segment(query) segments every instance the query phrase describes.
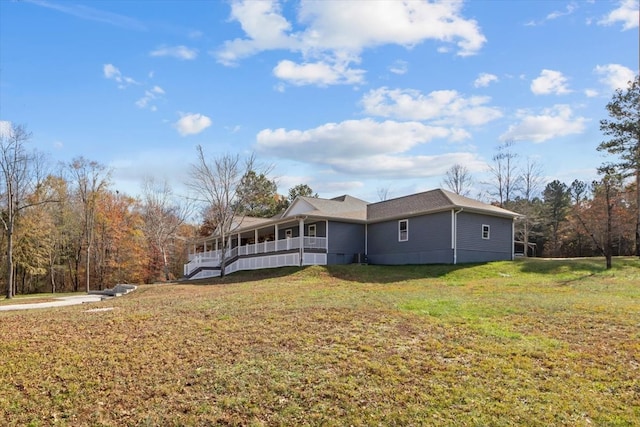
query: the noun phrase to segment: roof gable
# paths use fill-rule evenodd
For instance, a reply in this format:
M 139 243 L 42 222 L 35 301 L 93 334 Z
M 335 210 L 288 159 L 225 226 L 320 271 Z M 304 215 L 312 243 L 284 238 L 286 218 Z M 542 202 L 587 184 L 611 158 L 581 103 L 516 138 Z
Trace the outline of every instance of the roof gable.
M 306 213 L 315 209 L 313 205 L 308 202 L 302 197 L 297 197 L 292 203 L 286 210 L 282 215 L 282 218 L 284 218 Z
M 292 204 L 283 215 L 283 218 L 299 215 L 304 215 L 329 218 L 359 220 L 363 221 L 366 220 L 366 210 L 367 202 L 348 195 L 344 195 L 332 199 L 328 199 L 300 196 L 297 197 Z

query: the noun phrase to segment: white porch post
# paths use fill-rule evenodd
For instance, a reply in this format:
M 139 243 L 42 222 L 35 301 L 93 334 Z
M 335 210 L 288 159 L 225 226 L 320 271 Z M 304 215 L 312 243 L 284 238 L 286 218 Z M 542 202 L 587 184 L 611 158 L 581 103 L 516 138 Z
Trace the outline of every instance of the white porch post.
M 279 234 L 278 224 L 275 224 L 274 227 L 274 231 L 275 249 L 276 253 L 278 250 L 278 243 L 279 237 L 278 232 Z
M 329 237 L 329 221 L 327 220 L 325 220 L 325 248 L 327 256 L 328 256 Z
M 300 217 L 299 222 L 299 229 L 300 249 L 300 266 L 303 266 L 304 260 L 303 262 L 304 256 L 304 219 Z
M 259 236 L 258 229 L 255 229 L 254 232 L 254 245 L 257 245 L 258 244 L 258 240 Z

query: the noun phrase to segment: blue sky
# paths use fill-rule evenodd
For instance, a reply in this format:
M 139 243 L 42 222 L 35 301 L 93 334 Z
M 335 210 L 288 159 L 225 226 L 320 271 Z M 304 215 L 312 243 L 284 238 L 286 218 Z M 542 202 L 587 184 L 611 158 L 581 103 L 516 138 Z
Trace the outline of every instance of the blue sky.
M 0 130 L 10 122 L 25 124 L 33 133 L 32 146 L 50 154 L 54 161 L 68 161 L 80 155 L 113 168 L 113 188 L 135 196 L 146 176 L 168 181 L 176 191 L 182 191 L 199 144 L 209 156 L 255 153 L 260 162 L 276 166 L 272 173 L 283 195 L 294 185 L 305 182 L 325 198 L 347 193 L 370 201 L 378 201 L 378 189 L 387 187 L 390 198 L 442 186 L 445 171 L 457 162 L 469 168 L 476 183 L 473 196 L 482 192 L 487 166 L 500 143 L 511 139 L 522 163 L 529 159 L 540 163 L 546 180 L 592 180 L 604 158 L 595 149 L 603 139 L 598 127 L 615 88 L 622 87 L 639 72 L 638 1 L 449 1 L 438 3 L 414 1 L 196 1 L 0 0 Z

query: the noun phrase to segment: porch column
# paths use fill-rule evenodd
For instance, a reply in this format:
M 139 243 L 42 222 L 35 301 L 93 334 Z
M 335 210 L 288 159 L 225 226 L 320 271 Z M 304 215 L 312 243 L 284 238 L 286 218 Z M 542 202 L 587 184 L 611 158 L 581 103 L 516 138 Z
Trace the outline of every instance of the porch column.
M 328 251 L 329 241 L 328 243 L 329 235 L 329 221 L 327 220 L 325 220 L 325 249 L 328 256 Z
M 300 217 L 299 222 L 299 232 L 300 252 L 300 266 L 303 266 L 304 248 L 304 219 Z
M 274 231 L 275 249 L 276 253 L 279 249 L 278 244 L 279 237 L 278 232 L 279 232 L 278 228 L 278 224 L 275 224 L 274 227 L 275 231 Z

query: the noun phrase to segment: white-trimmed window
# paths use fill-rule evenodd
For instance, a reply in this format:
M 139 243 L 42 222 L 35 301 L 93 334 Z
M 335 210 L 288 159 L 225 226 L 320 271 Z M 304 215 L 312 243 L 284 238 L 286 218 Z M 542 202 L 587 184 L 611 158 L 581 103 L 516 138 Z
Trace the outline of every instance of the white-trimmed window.
M 406 219 L 398 221 L 398 238 L 399 242 L 408 241 L 409 233 L 408 219 Z
M 316 225 L 314 224 L 312 224 L 308 226 L 308 237 L 316 237 Z
M 292 229 L 286 229 L 285 232 L 285 238 L 289 239 L 292 238 L 293 234 L 293 233 Z
M 482 239 L 486 239 L 486 240 L 490 239 L 490 225 L 483 224 L 482 227 Z

